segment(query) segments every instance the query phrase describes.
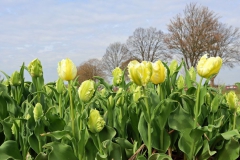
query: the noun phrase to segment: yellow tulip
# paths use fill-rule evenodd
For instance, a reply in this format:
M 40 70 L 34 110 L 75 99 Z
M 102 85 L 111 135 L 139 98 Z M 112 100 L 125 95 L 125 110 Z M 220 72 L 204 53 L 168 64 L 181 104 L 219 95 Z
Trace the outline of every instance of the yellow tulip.
M 160 60 L 159 60 L 154 63 L 152 63 L 152 69 L 153 67 L 152 71 L 151 82 L 155 84 L 163 83 L 165 81 L 167 72 L 166 69 Z
M 123 71 L 118 67 L 117 67 L 112 71 L 113 79 L 113 85 L 115 86 L 119 85 L 122 81 L 122 79 Z
M 90 100 L 92 97 L 95 91 L 94 84 L 95 86 L 95 82 L 92 80 L 87 80 L 83 82 L 82 83 L 78 90 L 79 97 L 81 101 L 86 102 L 90 101 Z
M 104 127 L 105 123 L 104 119 L 102 118 L 98 110 L 94 109 L 91 109 L 90 112 L 89 118 L 87 123 L 89 130 L 93 133 L 97 133 L 101 131 Z
M 58 63 L 58 74 L 61 79 L 68 81 L 72 80 L 76 77 L 77 73 L 77 69 L 73 62 L 70 59 L 66 58 L 68 59 L 63 59 L 62 61 Z
M 129 76 L 131 80 L 132 81 L 139 86 L 147 86 L 145 85 L 149 82 L 152 75 L 152 66 L 151 62 L 148 62 L 144 61 L 140 63 L 138 61 L 134 60 L 132 61 L 128 64 L 128 68 Z
M 37 121 L 43 116 L 43 112 L 42 105 L 39 103 L 37 103 L 34 108 L 33 113 L 34 116 L 34 120 Z
M 238 98 L 234 91 L 230 91 L 226 96 L 227 103 L 229 107 L 232 111 L 236 111 L 238 106 Z
M 207 54 L 205 54 L 205 55 L 201 57 L 200 61 L 198 63 L 197 67 L 197 71 L 200 76 L 204 78 L 209 78 L 209 77 L 218 73 L 222 65 L 222 59 L 219 57 L 213 57 L 207 58 Z

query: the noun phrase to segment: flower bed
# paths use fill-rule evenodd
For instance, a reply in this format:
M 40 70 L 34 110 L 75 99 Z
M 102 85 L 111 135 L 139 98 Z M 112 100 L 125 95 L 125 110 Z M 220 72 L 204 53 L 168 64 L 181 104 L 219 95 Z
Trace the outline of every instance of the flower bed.
M 128 68 L 130 82 L 124 81 L 124 71 L 117 67 L 113 72 L 113 83 L 110 84 L 100 77 L 95 77 L 98 81 L 87 80 L 79 86 L 76 76 L 76 67 L 69 58 L 58 63 L 59 79 L 55 82 L 44 84 L 42 65 L 38 59 L 33 60 L 27 67 L 23 64 L 19 72 L 15 72 L 10 76 L 6 75 L 6 81 L 0 83 L 0 132 L 1 136 L 0 156 L 2 160 L 8 159 L 63 160 L 69 159 L 92 160 L 111 159 L 118 160 L 135 159 L 142 160 L 147 159 L 151 160 L 174 159 L 196 159 L 200 160 L 212 158 L 222 160 L 239 158 L 239 148 L 240 110 L 237 95 L 233 92 L 223 95 L 219 89 L 213 88 L 208 85 L 209 80 L 219 72 L 222 64 L 221 58 L 217 57 L 208 58 L 205 54 L 198 63 L 197 72 L 193 68 L 187 69 L 183 61 L 180 65 L 174 60 L 169 66 L 160 61 L 154 63 L 133 61 L 129 63 Z M 26 69 L 32 77 L 32 82 L 25 81 L 23 76 Z M 179 69 L 185 68 L 185 76 L 179 75 Z M 196 73 L 201 76 L 200 81 L 196 81 Z M 68 82 L 67 88 L 64 84 L 64 80 Z

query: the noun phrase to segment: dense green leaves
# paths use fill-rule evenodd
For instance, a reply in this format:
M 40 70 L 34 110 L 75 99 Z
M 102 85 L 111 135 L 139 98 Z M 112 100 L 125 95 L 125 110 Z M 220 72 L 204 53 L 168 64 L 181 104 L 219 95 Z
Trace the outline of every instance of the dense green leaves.
M 174 159 L 197 160 L 206 160 L 211 158 L 220 159 L 237 159 L 239 156 L 239 137 L 240 107 L 236 111 L 230 110 L 226 98 L 219 89 L 208 86 L 209 80 L 201 79 L 197 83 L 195 79 L 196 73 L 193 67 L 188 71 L 183 61 L 180 65 L 174 62 L 173 66 L 169 67 L 166 63 L 163 63 L 166 69 L 166 78 L 164 82 L 159 84 L 154 84 L 149 82 L 144 86 L 138 86 L 132 82 L 123 81 L 115 86 L 108 84 L 102 77 L 96 77 L 98 80 L 92 88 L 96 91 L 91 95 L 89 101 L 82 101 L 78 95 L 78 91 L 80 84 L 77 83 L 77 76 L 74 80 L 68 81 L 68 85 L 62 86 L 60 92 L 55 82 L 44 84 L 43 76 L 33 77 L 31 82 L 24 82 L 23 71 L 28 68 L 23 65 L 20 70 L 20 78 L 21 84 L 14 86 L 8 83 L 0 83 L 0 159 L 14 159 L 19 160 L 23 159 L 48 160 L 82 159 L 89 160 L 97 159 L 102 160 L 112 159 L 117 160 L 127 159 L 146 160 L 169 160 Z M 96 109 L 102 119 L 100 124 L 97 116 L 95 127 L 100 125 L 104 128 L 98 132 L 92 133 L 88 125 L 89 117 L 91 109 Z M 177 84 L 180 71 L 183 66 L 185 67 L 185 78 L 181 82 L 181 86 Z M 41 105 L 42 109 L 37 115 L 36 105 Z M 124 80 L 124 73 L 121 78 Z M 6 75 L 7 79 L 12 78 Z

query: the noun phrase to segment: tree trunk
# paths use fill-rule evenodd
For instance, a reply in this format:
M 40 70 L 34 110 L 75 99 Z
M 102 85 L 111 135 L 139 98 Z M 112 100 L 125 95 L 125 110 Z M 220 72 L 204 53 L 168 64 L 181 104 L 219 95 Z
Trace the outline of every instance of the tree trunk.
M 215 85 L 214 81 L 216 77 L 217 76 L 215 76 L 211 78 L 210 81 L 210 85 L 211 87 L 215 87 Z

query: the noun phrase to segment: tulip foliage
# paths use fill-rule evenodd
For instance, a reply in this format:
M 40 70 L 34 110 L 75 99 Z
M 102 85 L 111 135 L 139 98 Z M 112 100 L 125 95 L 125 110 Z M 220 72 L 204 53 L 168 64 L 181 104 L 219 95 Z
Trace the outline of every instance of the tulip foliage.
M 2 160 L 12 159 L 25 160 L 78 160 L 106 160 L 110 159 L 119 160 L 161 160 L 165 159 L 206 160 L 210 158 L 222 160 L 239 158 L 240 148 L 239 142 L 240 134 L 240 110 L 238 98 L 233 91 L 223 95 L 220 88 L 213 88 L 208 85 L 209 79 L 219 72 L 222 62 L 219 57 L 212 57 L 208 59 L 206 54 L 200 60 L 196 71 L 194 68 L 187 69 L 184 62 L 178 63 L 174 60 L 169 66 L 159 60 L 154 63 L 143 61 L 144 62 L 131 61 L 128 66 L 130 81 L 125 81 L 124 71 L 117 67 L 113 72 L 113 83 L 109 84 L 102 77 L 95 77 L 97 81 L 88 80 L 78 85 L 76 74 L 76 68 L 70 58 L 59 62 L 57 71 L 60 77 L 54 82 L 44 83 L 42 67 L 40 61 L 36 59 L 27 67 L 23 64 L 20 70 L 9 76 L 3 72 L 6 76 L 6 81 L 0 83 L 0 156 Z M 32 81 L 25 81 L 23 72 L 28 72 L 32 77 Z M 185 70 L 186 75 L 180 75 L 181 68 Z M 197 72 L 201 80 L 195 80 Z

